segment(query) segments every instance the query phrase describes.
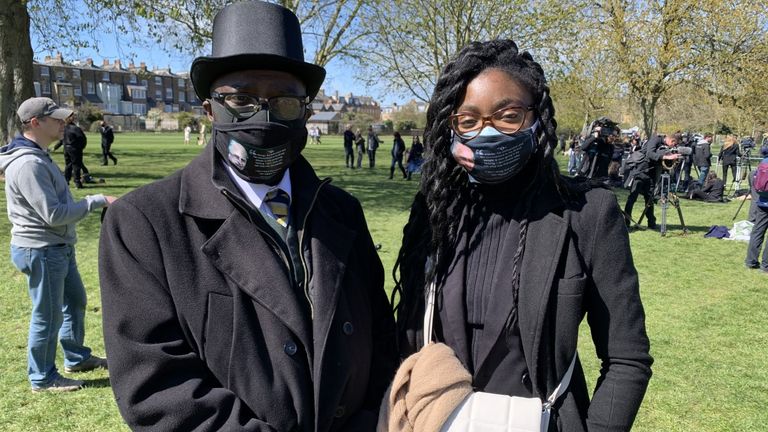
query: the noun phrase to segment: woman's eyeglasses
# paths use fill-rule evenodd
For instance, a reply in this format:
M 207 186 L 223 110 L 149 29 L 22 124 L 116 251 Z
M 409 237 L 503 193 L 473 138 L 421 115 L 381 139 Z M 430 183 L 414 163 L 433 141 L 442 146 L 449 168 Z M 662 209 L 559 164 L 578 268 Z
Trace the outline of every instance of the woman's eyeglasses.
M 505 134 L 512 134 L 520 130 L 525 123 L 528 111 L 532 111 L 536 108 L 532 106 L 526 107 L 521 107 L 509 106 L 501 109 L 488 116 L 482 116 L 476 113 L 468 112 L 460 112 L 453 114 L 449 117 L 450 121 L 450 126 L 457 135 L 464 139 L 470 140 L 478 136 L 481 131 L 489 121 L 495 129 Z
M 211 92 L 212 99 L 229 108 L 232 113 L 240 119 L 249 118 L 258 112 L 264 109 L 268 111 L 270 116 L 278 120 L 290 121 L 302 118 L 305 114 L 307 106 L 309 102 L 307 97 L 291 96 L 279 96 L 268 98 L 262 98 L 245 93 L 227 93 Z

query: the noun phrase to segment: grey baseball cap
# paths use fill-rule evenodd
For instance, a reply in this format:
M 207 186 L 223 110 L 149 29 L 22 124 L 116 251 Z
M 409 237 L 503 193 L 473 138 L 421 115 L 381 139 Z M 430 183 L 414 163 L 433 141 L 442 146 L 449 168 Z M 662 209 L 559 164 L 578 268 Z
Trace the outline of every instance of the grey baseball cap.
M 43 97 L 36 97 L 25 100 L 19 107 L 16 113 L 24 124 L 34 118 L 51 117 L 55 119 L 64 120 L 73 114 L 73 110 L 59 107 L 52 99 Z

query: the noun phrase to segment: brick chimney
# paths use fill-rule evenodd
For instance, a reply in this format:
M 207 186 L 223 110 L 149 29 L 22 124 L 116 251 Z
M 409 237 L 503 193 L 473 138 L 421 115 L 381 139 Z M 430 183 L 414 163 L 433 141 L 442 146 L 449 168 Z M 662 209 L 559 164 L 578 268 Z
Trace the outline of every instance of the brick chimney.
M 121 61 L 120 59 L 116 59 L 114 62 L 115 69 L 121 69 Z
M 44 58 L 44 62 L 46 63 L 50 63 L 51 59 L 51 57 L 46 55 Z
M 105 68 L 109 66 L 110 64 L 108 59 L 103 59 L 103 62 L 102 67 L 106 67 Z
M 131 62 L 130 60 L 128 68 L 132 70 L 133 69 L 135 69 L 135 65 L 132 60 Z
M 94 66 L 94 63 L 92 58 L 86 58 L 85 62 L 87 66 L 92 67 Z
M 55 58 L 57 62 L 62 63 L 63 63 L 63 57 L 61 53 L 62 52 L 57 52 L 56 56 Z

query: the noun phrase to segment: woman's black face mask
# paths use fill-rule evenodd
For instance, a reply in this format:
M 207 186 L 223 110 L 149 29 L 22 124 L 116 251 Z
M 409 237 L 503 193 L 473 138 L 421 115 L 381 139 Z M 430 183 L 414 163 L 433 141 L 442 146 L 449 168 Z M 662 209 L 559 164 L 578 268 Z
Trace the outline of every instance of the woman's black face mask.
M 214 116 L 212 137 L 217 150 L 240 177 L 249 182 L 273 185 L 278 183 L 286 170 L 298 157 L 305 146 L 307 137 L 306 118 L 289 121 L 269 121 L 268 110 L 261 110 L 249 118 L 240 119 L 223 105 L 212 100 L 211 105 Z

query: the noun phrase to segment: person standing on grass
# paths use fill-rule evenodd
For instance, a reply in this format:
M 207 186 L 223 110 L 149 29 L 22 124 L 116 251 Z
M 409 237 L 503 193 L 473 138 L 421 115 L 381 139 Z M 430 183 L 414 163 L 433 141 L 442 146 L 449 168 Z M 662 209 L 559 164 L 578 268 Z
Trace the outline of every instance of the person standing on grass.
M 768 243 L 763 250 L 761 262 L 759 260 L 760 252 L 763 247 L 766 232 L 768 231 L 768 192 L 759 192 L 758 188 L 762 188 L 766 187 L 766 179 L 768 179 L 768 151 L 768 146 L 762 146 L 761 151 L 762 159 L 757 168 L 753 177 L 752 185 L 753 191 L 752 195 L 756 200 L 751 210 L 751 214 L 754 219 L 754 224 L 751 233 L 745 263 L 746 267 L 751 268 L 759 268 L 764 272 L 768 273 Z
M 107 212 L 102 226 L 99 266 L 102 294 L 105 343 L 110 360 L 110 379 L 121 414 L 131 429 L 216 431 L 374 431 L 381 399 L 397 364 L 394 318 L 383 286 L 384 272 L 358 200 L 319 177 L 302 154 L 308 138 L 309 103 L 317 94 L 326 74 L 324 68 L 304 61 L 299 20 L 290 10 L 269 2 L 249 1 L 229 4 L 213 20 L 212 56 L 197 57 L 191 65 L 190 78 L 212 124 L 212 144 L 180 172 L 126 194 Z
M 357 152 L 357 162 L 356 164 L 358 169 L 362 168 L 362 164 L 363 156 L 365 152 L 365 139 L 362 135 L 362 131 L 358 128 L 355 133 L 355 144 Z
M 510 396 L 546 399 L 563 380 L 567 370 L 574 371 L 561 397 L 554 403 L 548 431 L 630 431 L 651 377 L 650 345 L 645 328 L 645 317 L 627 231 L 614 193 L 592 186 L 588 180 L 572 180 L 561 175 L 555 159 L 557 133 L 554 106 L 542 67 L 510 39 L 470 43 L 443 68 L 430 101 L 424 138 L 428 154 L 422 170 L 421 187 L 414 200 L 395 267 L 398 335 L 403 358 L 422 348 L 426 287 L 435 287 L 434 331 L 429 339 L 446 344 L 467 370 L 475 390 Z M 593 391 L 589 392 L 580 359 L 592 350 L 576 355 L 579 326 L 586 315 L 601 369 Z M 431 375 L 430 389 L 443 385 Z M 412 383 L 422 378 L 411 374 Z
M 345 153 L 345 167 L 355 169 L 354 148 L 355 134 L 351 131 L 352 125 L 347 125 L 344 132 L 343 138 L 343 142 Z
M 32 98 L 23 102 L 16 111 L 22 123 L 22 134 L 0 149 L 0 170 L 5 172 L 5 188 L 8 218 L 11 223 L 11 261 L 16 268 L 26 275 L 32 306 L 28 345 L 28 376 L 33 392 L 54 391 L 74 391 L 83 387 L 85 381 L 66 378 L 60 375 L 55 364 L 57 342 L 61 343 L 64 354 L 64 371 L 68 373 L 80 372 L 107 367 L 107 360 L 93 355 L 90 348 L 84 345 L 86 292 L 78 270 L 75 253 L 76 223 L 93 211 L 110 205 L 115 197 L 100 195 L 90 195 L 79 201 L 73 199 L 63 175 L 47 153 L 48 146 L 63 136 L 64 122 L 73 112 L 68 109 L 60 108 L 50 98 Z
M 75 114 L 73 114 L 65 120 L 65 127 L 63 137 L 53 148 L 54 151 L 63 145 L 64 147 L 65 164 L 64 177 L 69 185 L 70 178 L 74 180 L 74 184 L 77 189 L 83 188 L 83 182 L 92 182 L 88 169 L 84 164 L 83 157 L 84 150 L 87 144 L 87 138 L 83 131 L 75 122 L 76 118 Z
M 403 159 L 405 151 L 405 144 L 402 138 L 400 133 L 396 131 L 394 135 L 393 147 L 391 152 L 392 160 L 391 164 L 390 171 L 389 179 L 393 179 L 396 164 L 402 173 L 404 179 L 407 178 L 407 174 L 403 165 Z
M 192 130 L 190 125 L 187 125 L 184 129 L 184 144 L 187 145 L 190 143 L 191 130 Z
M 373 130 L 372 126 L 369 126 L 367 136 L 367 152 L 369 160 L 369 168 L 375 168 L 375 163 L 376 151 L 380 144 L 380 140 L 377 134 Z
M 108 165 L 107 159 L 110 158 L 115 166 L 117 163 L 117 159 L 111 151 L 111 147 L 114 141 L 114 132 L 112 127 L 108 124 L 106 120 L 102 120 L 100 127 L 101 140 L 102 158 L 102 165 Z

